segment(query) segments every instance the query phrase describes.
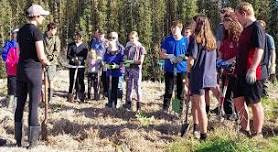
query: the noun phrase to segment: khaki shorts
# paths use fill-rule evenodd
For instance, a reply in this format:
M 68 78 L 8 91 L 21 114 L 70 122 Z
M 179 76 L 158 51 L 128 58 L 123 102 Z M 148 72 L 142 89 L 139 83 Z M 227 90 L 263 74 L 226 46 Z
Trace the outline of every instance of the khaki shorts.
M 47 67 L 47 73 L 48 81 L 53 81 L 54 78 L 56 74 L 56 65 L 51 65 Z

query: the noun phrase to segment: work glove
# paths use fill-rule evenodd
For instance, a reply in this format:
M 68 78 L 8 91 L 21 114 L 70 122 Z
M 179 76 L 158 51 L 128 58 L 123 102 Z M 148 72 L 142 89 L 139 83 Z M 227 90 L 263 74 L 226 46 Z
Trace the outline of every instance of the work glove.
M 250 69 L 247 71 L 246 78 L 246 80 L 248 84 L 254 84 L 256 81 L 256 70 Z
M 77 58 L 79 57 L 75 57 L 74 60 L 74 64 L 76 65 L 80 65 L 81 63 L 81 61 Z
M 187 58 L 183 53 L 181 56 L 180 54 L 177 58 L 177 63 L 181 63 L 179 62 L 183 61 L 187 60 Z
M 134 64 L 134 60 L 125 60 L 124 62 L 124 66 L 127 68 L 129 68 L 131 64 Z
M 97 56 L 96 60 L 97 59 L 98 60 L 102 60 L 102 57 L 101 56 Z
M 173 64 L 180 63 L 178 61 L 178 57 L 172 57 L 170 60 L 171 63 Z
M 107 64 L 107 69 L 118 69 L 119 67 L 120 66 L 114 63 L 112 64 Z
M 125 59 L 124 64 L 134 64 L 134 60 L 126 60 Z
M 173 54 L 168 54 L 166 55 L 166 59 L 172 60 L 171 59 L 175 58 L 175 55 Z

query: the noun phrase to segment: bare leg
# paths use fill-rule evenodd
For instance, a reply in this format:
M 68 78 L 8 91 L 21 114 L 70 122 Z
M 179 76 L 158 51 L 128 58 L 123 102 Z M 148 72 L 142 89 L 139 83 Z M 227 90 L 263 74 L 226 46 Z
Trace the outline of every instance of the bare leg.
M 207 132 L 208 120 L 206 110 L 206 106 L 205 99 L 204 95 L 194 95 L 194 97 L 196 100 L 197 105 L 198 117 L 199 123 L 201 134 L 206 134 Z
M 259 102 L 251 105 L 253 116 L 254 123 L 253 121 L 253 123 L 255 134 L 259 134 L 262 133 L 262 129 L 264 120 L 264 109 L 261 103 Z
M 234 98 L 234 102 L 237 113 L 238 111 L 241 127 L 242 129 L 246 130 L 250 130 L 249 127 L 249 116 L 247 107 L 244 100 L 244 97 L 237 97 L 239 98 Z

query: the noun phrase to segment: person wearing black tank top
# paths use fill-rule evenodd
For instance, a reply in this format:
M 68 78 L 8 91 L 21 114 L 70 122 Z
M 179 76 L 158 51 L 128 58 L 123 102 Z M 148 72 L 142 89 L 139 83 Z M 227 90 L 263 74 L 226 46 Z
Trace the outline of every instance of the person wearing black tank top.
M 17 69 L 17 87 L 16 94 L 18 98 L 17 105 L 15 113 L 15 134 L 16 142 L 17 146 L 21 146 L 22 137 L 23 119 L 23 112 L 27 97 L 27 94 L 29 94 L 29 117 L 28 121 L 29 127 L 29 148 L 36 146 L 40 133 L 40 126 L 38 118 L 38 111 L 39 103 L 41 99 L 42 79 L 42 66 L 46 66 L 50 64 L 46 57 L 45 52 L 44 54 L 43 36 L 38 26 L 43 23 L 44 17 L 45 16 L 49 15 L 49 12 L 44 10 L 40 5 L 33 5 L 28 8 L 26 14 L 28 22 L 24 26 L 20 28 L 17 38 L 21 52 L 20 51 L 19 61 Z

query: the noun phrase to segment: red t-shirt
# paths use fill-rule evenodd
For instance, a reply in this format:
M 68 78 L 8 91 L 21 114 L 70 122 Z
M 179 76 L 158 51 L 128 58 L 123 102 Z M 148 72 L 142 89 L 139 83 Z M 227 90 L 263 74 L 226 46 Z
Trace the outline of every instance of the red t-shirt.
M 223 60 L 227 60 L 232 58 L 236 56 L 236 47 L 234 43 L 231 41 L 226 39 L 222 41 L 219 51 L 222 53 L 222 58 Z
M 254 59 L 255 51 L 256 48 L 260 48 L 264 50 L 265 44 L 265 33 L 263 29 L 257 21 L 256 21 L 249 25 L 250 26 L 244 28 L 243 32 L 242 32 L 239 40 L 239 44 L 237 48 L 236 70 L 237 77 L 238 76 L 245 76 L 248 70 L 252 64 Z M 256 70 L 256 74 L 257 80 L 259 80 L 263 79 L 262 76 L 262 67 L 263 66 L 259 65 Z

